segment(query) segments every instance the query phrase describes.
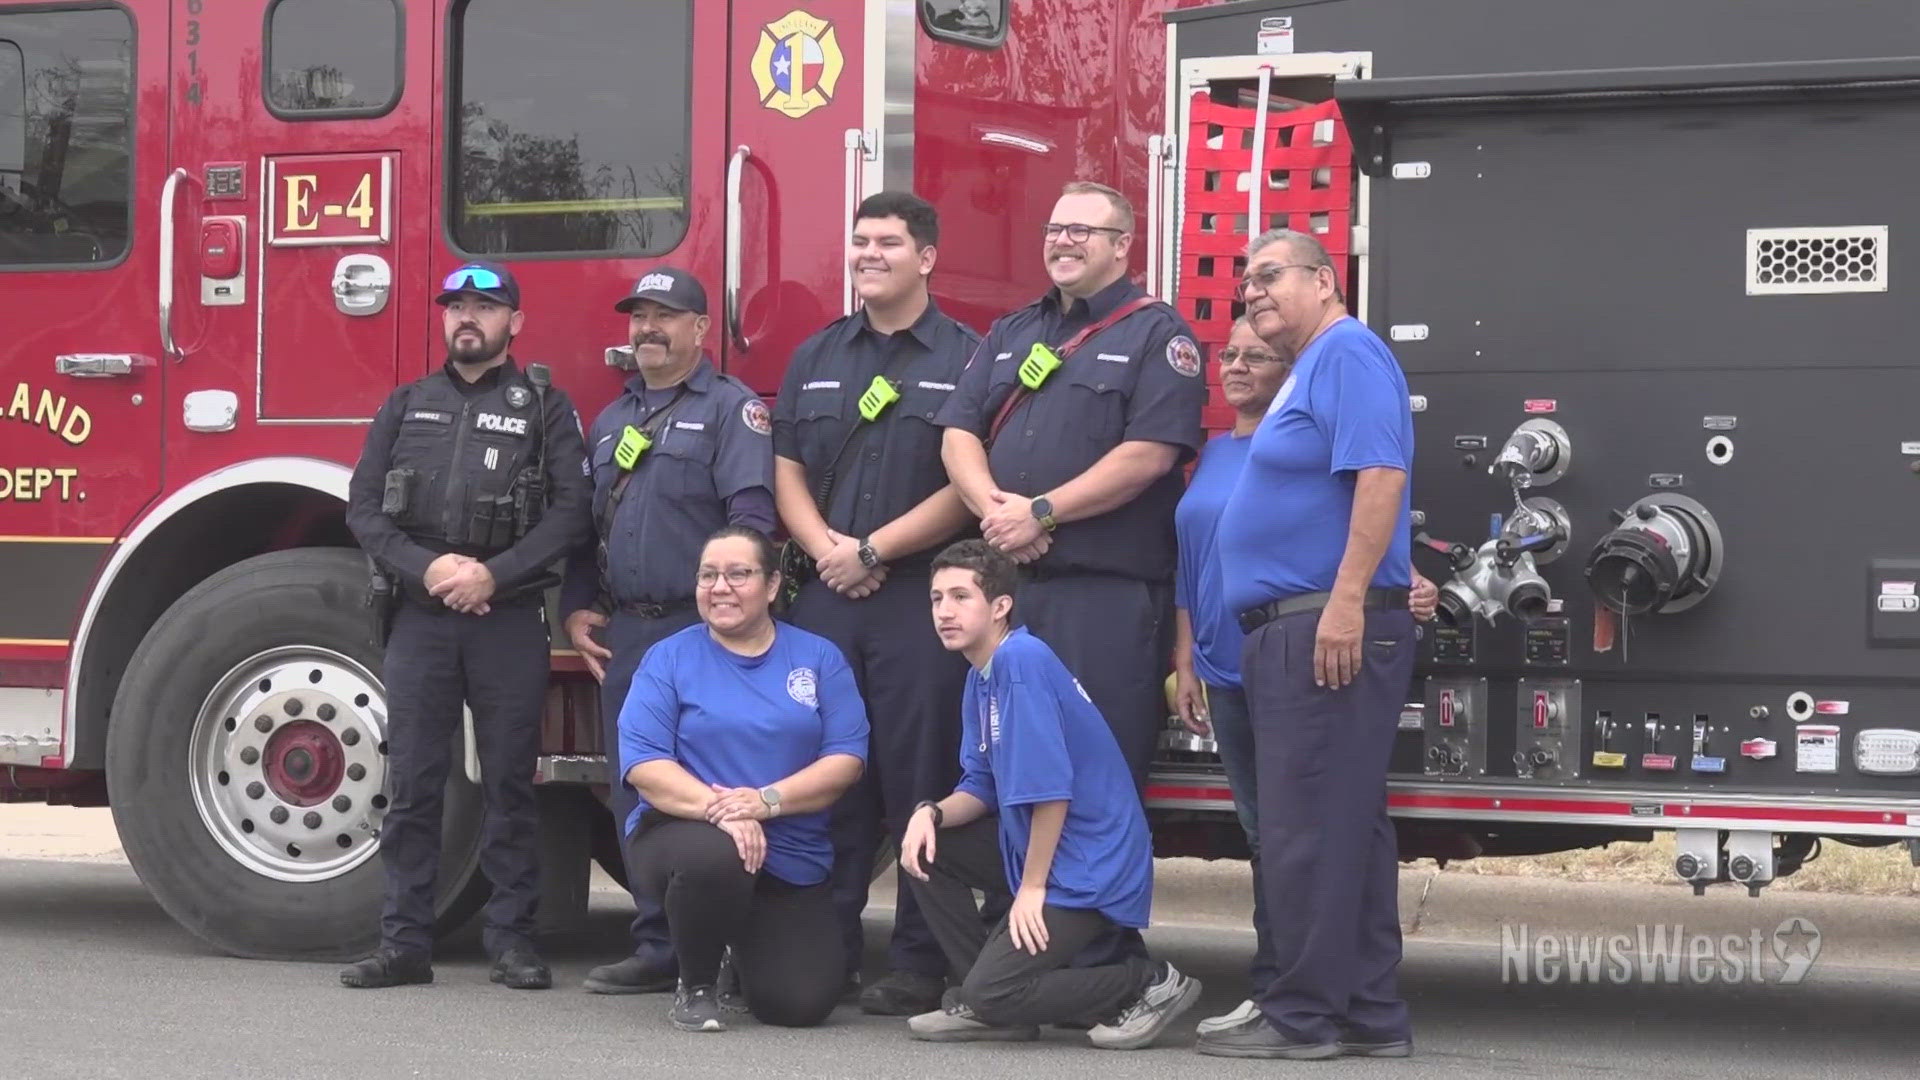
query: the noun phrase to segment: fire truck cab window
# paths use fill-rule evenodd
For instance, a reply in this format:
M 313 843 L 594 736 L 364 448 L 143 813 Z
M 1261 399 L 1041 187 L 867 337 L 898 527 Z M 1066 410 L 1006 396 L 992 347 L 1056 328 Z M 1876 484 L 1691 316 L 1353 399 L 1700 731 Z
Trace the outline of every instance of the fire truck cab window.
M 921 0 L 921 21 L 926 32 L 935 38 L 978 47 L 995 47 L 1005 41 L 1008 0 Z
M 130 222 L 133 28 L 126 12 L 117 9 L 0 12 L 0 266 L 115 262 L 127 249 Z
M 269 76 L 265 89 L 271 111 L 287 119 L 381 115 L 398 102 L 401 79 L 400 10 L 395 0 L 276 0 L 267 13 L 266 46 Z
M 672 251 L 686 235 L 692 93 L 690 74 L 692 0 L 572 0 L 564 4 L 501 0 L 468 0 L 453 11 L 450 97 L 458 111 L 450 123 L 449 226 L 454 243 L 465 252 L 480 254 L 571 253 L 653 255 Z

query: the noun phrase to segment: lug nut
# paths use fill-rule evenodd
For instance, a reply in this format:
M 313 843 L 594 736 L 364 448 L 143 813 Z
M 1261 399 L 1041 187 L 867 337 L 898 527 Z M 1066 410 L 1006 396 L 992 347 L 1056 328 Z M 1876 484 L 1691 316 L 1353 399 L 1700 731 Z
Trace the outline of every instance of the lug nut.
M 269 717 L 262 715 L 256 719 L 255 724 L 256 730 L 263 733 L 270 732 L 273 728 L 273 722 Z
M 260 756 L 259 751 L 252 747 L 247 747 L 242 750 L 240 754 L 240 758 L 244 764 L 249 765 L 257 764 Z
M 271 811 L 269 815 L 270 819 L 276 824 L 284 824 L 288 820 L 290 815 L 285 807 L 276 806 Z
M 265 790 L 264 785 L 257 781 L 248 784 L 246 791 L 247 796 L 252 799 L 258 799 L 264 796 Z
M 318 719 L 324 722 L 330 722 L 336 717 L 336 709 L 331 703 L 320 705 L 316 712 Z
M 304 707 L 300 699 L 294 698 L 290 698 L 283 706 L 285 713 L 290 717 L 296 717 L 300 715 Z
M 332 807 L 338 812 L 346 812 L 351 809 L 352 803 L 350 799 L 344 795 L 338 795 L 332 801 Z
M 321 825 L 323 821 L 322 816 L 317 812 L 310 811 L 304 815 L 303 822 L 309 829 L 318 829 Z
M 343 743 L 348 746 L 356 746 L 360 740 L 360 733 L 355 729 L 349 728 L 341 734 L 340 738 Z
M 364 766 L 356 763 L 348 767 L 346 774 L 349 779 L 355 781 L 359 781 L 364 779 L 366 771 Z

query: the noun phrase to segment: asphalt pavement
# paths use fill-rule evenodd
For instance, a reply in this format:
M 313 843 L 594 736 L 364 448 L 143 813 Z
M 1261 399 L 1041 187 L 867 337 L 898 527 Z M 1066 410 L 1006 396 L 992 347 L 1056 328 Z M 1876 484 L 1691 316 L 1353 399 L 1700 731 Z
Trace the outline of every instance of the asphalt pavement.
M 899 1020 L 871 1017 L 844 1005 L 823 1028 L 793 1032 L 744 1022 L 726 1034 L 684 1035 L 665 1026 L 666 996 L 600 997 L 576 989 L 588 967 L 620 954 L 626 916 L 618 893 L 598 892 L 587 925 L 548 944 L 558 986 L 546 992 L 512 992 L 488 983 L 484 958 L 471 929 L 444 944 L 434 986 L 358 992 L 338 986 L 335 966 L 244 961 L 214 954 L 164 916 L 121 862 L 0 861 L 0 1074 L 12 1079 L 445 1077 L 455 1080 L 544 1077 L 989 1077 L 1016 1076 L 1133 1078 L 1269 1076 L 1299 1070 L 1350 1076 L 1600 1077 L 1604 1075 L 1695 1078 L 1908 1076 L 1920 1047 L 1920 967 L 1820 962 L 1800 985 L 1699 983 L 1517 985 L 1496 944 L 1409 940 L 1401 979 L 1416 1021 L 1416 1056 L 1409 1060 L 1306 1063 L 1222 1060 L 1194 1055 L 1191 1020 L 1232 1007 L 1243 995 L 1249 932 L 1216 926 L 1155 927 L 1150 946 L 1208 984 L 1202 1006 L 1155 1048 L 1121 1054 L 1088 1048 L 1081 1033 L 1050 1030 L 1038 1044 L 941 1046 L 913 1042 Z M 869 917 L 870 942 L 884 937 L 886 912 Z

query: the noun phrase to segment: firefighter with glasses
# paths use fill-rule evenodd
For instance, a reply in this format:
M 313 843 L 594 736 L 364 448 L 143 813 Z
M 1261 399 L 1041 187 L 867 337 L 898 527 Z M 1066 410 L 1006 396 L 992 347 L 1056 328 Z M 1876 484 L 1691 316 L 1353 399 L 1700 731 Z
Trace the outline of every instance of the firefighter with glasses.
M 507 269 L 473 262 L 449 275 L 440 294 L 447 358 L 442 368 L 395 391 L 376 414 L 350 483 L 347 523 L 374 566 L 378 637 L 384 637 L 391 798 L 380 838 L 387 885 L 380 946 L 373 955 L 341 971 L 344 985 L 365 988 L 429 982 L 443 799 L 465 703 L 471 710 L 486 806 L 480 866 L 492 886 L 484 935 L 493 981 L 518 989 L 547 988 L 552 978 L 533 941 L 539 885 L 538 820 L 533 780 L 550 666 L 544 590 L 558 581 L 548 569 L 586 533 L 588 493 L 579 420 L 567 394 L 551 385 L 544 365 L 519 367 L 508 351 L 524 322 L 519 287 Z

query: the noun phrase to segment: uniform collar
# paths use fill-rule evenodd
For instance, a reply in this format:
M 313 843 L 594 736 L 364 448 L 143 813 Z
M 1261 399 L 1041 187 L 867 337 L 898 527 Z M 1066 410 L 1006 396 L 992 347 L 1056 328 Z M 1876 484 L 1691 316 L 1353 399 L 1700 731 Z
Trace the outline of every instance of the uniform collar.
M 690 392 L 701 394 L 708 392 L 717 376 L 709 355 L 704 353 L 683 383 Z M 650 390 L 640 373 L 636 372 L 626 380 L 625 386 L 626 392 L 638 398 L 643 398 Z
M 943 317 L 932 297 L 929 295 L 927 304 L 921 316 L 905 330 L 921 345 L 931 351 L 937 347 L 935 336 L 938 325 Z M 855 336 L 863 332 L 872 334 L 876 337 L 884 339 L 893 335 L 883 333 L 872 327 L 864 307 L 856 319 L 850 321 Z
M 1106 317 L 1129 300 L 1144 294 L 1124 273 L 1120 278 L 1084 301 L 1065 297 L 1057 287 L 1049 290 L 1044 299 L 1049 302 L 1065 316 L 1083 315 L 1091 321 Z
M 457 388 L 470 389 L 475 392 L 482 392 L 499 386 L 503 380 L 518 375 L 519 370 L 513 358 L 509 355 L 502 363 L 489 369 L 478 378 L 470 383 L 460 374 L 451 358 L 443 362 L 443 373 Z

